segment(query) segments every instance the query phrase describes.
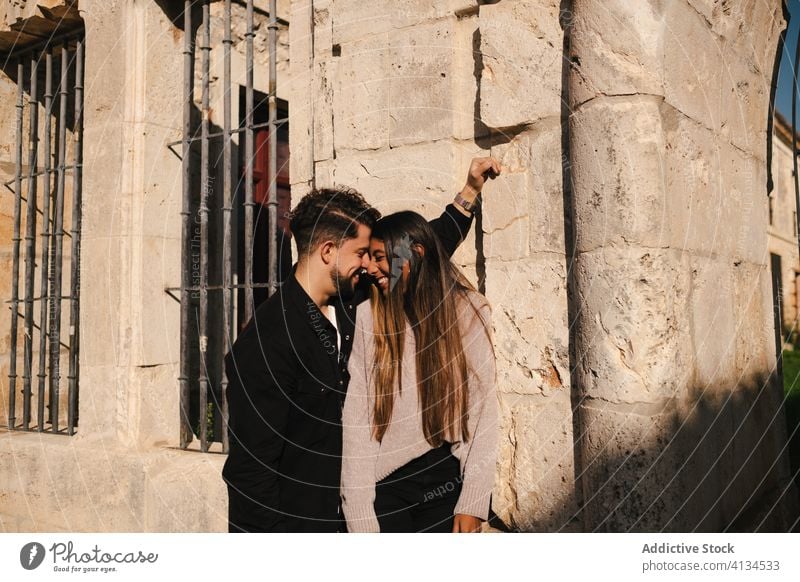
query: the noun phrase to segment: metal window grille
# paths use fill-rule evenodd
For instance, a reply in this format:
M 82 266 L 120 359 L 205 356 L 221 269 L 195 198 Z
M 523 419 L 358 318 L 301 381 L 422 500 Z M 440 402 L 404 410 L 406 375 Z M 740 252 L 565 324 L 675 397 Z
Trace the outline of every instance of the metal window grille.
M 73 435 L 78 424 L 80 254 L 84 32 L 79 30 L 40 45 L 17 51 L 7 62 L 16 63 L 6 70 L 17 79 L 15 178 L 4 185 L 14 198 L 11 287 L 11 327 L 10 340 L 8 428 Z
M 276 99 L 276 58 L 278 29 L 287 25 L 276 18 L 276 0 L 269 1 L 268 24 L 269 87 L 266 95 L 254 89 L 254 62 L 255 14 L 254 0 L 222 2 L 221 46 L 212 46 L 212 1 L 185 0 L 183 15 L 184 44 L 183 139 L 168 146 L 181 146 L 182 172 L 182 266 L 179 299 L 181 307 L 180 400 L 180 447 L 186 449 L 196 436 L 203 453 L 215 442 L 221 443 L 223 452 L 228 450 L 226 390 L 228 384 L 223 361 L 238 330 L 251 318 L 258 303 L 276 290 L 280 281 L 279 266 L 291 264 L 285 257 L 289 249 L 285 217 L 289 209 L 288 154 L 288 107 Z M 246 73 L 244 87 L 233 83 L 231 73 L 232 51 L 232 2 L 247 22 L 244 36 Z M 222 128 L 212 126 L 210 66 L 213 52 L 222 50 L 222 80 L 214 79 L 214 91 L 223 92 Z M 232 96 L 238 97 L 239 120 L 234 128 Z M 195 98 L 198 82 L 200 99 Z

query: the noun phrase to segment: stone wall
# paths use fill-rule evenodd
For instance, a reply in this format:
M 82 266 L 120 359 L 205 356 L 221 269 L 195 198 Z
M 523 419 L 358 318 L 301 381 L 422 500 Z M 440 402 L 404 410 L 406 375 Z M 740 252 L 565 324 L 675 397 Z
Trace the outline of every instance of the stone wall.
M 358 188 L 385 213 L 411 207 L 433 218 L 461 187 L 471 157 L 490 153 L 500 158 L 506 171 L 486 188 L 482 215 L 454 258 L 492 302 L 502 416 L 500 453 L 493 506 L 502 526 L 527 531 L 784 529 L 798 515 L 784 457 L 779 454 L 786 437 L 775 366 L 766 229 L 765 131 L 777 36 L 785 25 L 778 0 L 731 3 L 709 0 L 623 2 L 527 0 L 421 2 L 417 0 L 295 0 L 279 14 L 291 21 L 288 78 L 279 80 L 279 97 L 290 100 L 291 177 L 295 201 L 311 187 L 343 183 Z M 181 137 L 182 34 L 179 3 L 170 1 L 80 0 L 80 13 L 87 30 L 80 428 L 75 438 L 6 432 L 0 440 L 0 526 L 5 530 L 224 531 L 225 493 L 219 474 L 224 457 L 178 450 L 178 305 L 163 290 L 179 284 L 181 183 L 180 161 L 165 146 Z M 13 143 L 13 108 L 7 98 L 0 101 L 0 144 Z M 0 168 L 7 176 L 12 149 L 0 145 Z M 243 77 L 241 43 L 236 40 L 234 77 Z M 256 69 L 256 89 L 266 91 L 266 67 Z M 2 77 L 0 94 L 14 96 L 13 79 Z M 212 88 L 212 111 L 222 111 L 217 80 Z M 2 199 L 3 229 L 8 225 L 8 198 Z M 287 73 L 285 32 L 279 62 Z M 0 347 L 8 347 L 8 333 L 0 331 Z M 222 67 L 212 56 L 212 78 Z
M 80 0 L 80 11 L 86 30 L 81 319 L 80 423 L 75 437 L 11 432 L 0 434 L 0 529 L 9 531 L 225 531 L 227 527 L 227 497 L 220 473 L 225 456 L 179 450 L 179 304 L 164 291 L 180 285 L 181 227 L 181 161 L 166 145 L 181 139 L 183 106 L 183 3 L 170 1 Z M 212 122 L 222 124 L 221 1 L 211 6 L 213 37 L 211 98 Z M 265 2 L 257 2 L 255 90 L 267 93 Z M 245 86 L 243 7 L 234 8 L 233 83 Z M 14 97 L 1 101 L 0 144 L 14 144 Z M 285 26 L 279 36 L 279 76 L 288 67 Z M 1 148 L 0 169 L 13 174 L 13 146 Z M 0 333 L 3 358 L 7 358 L 9 329 L 5 315 Z M 3 95 L 16 95 L 14 80 L 5 75 L 0 86 Z M 7 407 L 7 372 L 3 361 L 2 410 Z M 2 234 L 10 220 L 4 195 Z M 279 80 L 279 98 L 287 99 L 287 84 Z M 238 98 L 233 99 L 235 125 L 238 118 Z M 11 283 L 7 282 L 0 294 L 5 301 Z M 195 90 L 195 105 L 199 107 L 200 91 Z
M 312 185 L 346 184 L 359 190 L 384 213 L 410 208 L 433 218 L 463 184 L 471 157 L 490 153 L 501 159 L 506 173 L 487 186 L 481 220 L 454 257 L 492 302 L 503 415 L 500 460 L 493 509 L 509 527 L 536 530 L 572 529 L 576 510 L 568 346 L 563 175 L 566 163 L 562 143 L 562 72 L 563 32 L 559 24 L 559 2 L 503 2 L 479 7 L 472 1 L 428 2 L 402 1 L 363 3 L 345 0 L 313 2 L 313 15 L 308 2 L 293 2 L 290 36 L 293 90 L 291 135 L 293 196 L 297 198 Z
M 800 290 L 798 283 L 798 276 L 800 260 L 798 256 L 798 242 L 796 218 L 796 205 L 791 142 L 773 136 L 772 172 L 774 187 L 771 197 L 773 212 L 772 222 L 769 227 L 769 252 L 781 256 L 783 294 L 782 313 L 784 330 L 788 331 L 797 325 Z M 786 132 L 792 131 L 787 123 Z M 781 122 L 776 119 L 776 126 Z
M 593 530 L 780 529 L 787 525 L 779 513 L 796 514 L 782 447 L 786 437 L 775 364 L 766 227 L 765 133 L 777 38 L 785 24 L 779 2 L 617 2 L 525 0 L 490 2 L 373 2 L 297 0 L 291 4 L 292 179 L 295 198 L 314 185 L 344 184 L 357 188 L 384 213 L 411 207 L 433 218 L 461 184 L 470 157 L 489 153 L 502 159 L 504 174 L 486 188 L 481 218 L 455 258 L 492 302 L 503 422 L 493 509 L 507 527 L 531 531 Z

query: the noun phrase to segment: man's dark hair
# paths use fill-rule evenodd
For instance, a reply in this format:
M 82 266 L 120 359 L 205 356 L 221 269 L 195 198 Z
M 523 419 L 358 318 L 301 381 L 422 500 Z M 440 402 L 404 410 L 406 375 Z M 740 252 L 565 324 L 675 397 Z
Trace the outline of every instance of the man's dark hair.
M 314 189 L 302 198 L 291 213 L 290 228 L 298 249 L 298 260 L 302 260 L 309 252 L 325 240 L 335 240 L 339 247 L 345 240 L 357 237 L 358 224 L 363 224 L 371 229 L 380 217 L 379 211 L 368 204 L 362 195 L 353 189 L 344 187 Z

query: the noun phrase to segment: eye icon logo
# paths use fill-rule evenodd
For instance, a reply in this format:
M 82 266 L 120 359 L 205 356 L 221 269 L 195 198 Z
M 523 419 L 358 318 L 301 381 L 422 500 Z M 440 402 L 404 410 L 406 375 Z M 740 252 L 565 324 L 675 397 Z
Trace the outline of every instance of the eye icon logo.
M 40 566 L 44 559 L 46 554 L 44 546 L 41 544 L 34 541 L 23 546 L 20 553 L 20 562 L 23 568 L 27 570 L 33 570 Z

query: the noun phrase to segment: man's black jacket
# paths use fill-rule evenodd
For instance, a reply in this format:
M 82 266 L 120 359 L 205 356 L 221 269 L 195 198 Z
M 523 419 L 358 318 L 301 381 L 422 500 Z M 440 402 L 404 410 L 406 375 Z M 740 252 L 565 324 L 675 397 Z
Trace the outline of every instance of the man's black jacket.
M 326 532 L 345 531 L 339 507 L 342 435 L 341 412 L 348 382 L 347 363 L 354 335 L 356 306 L 368 297 L 370 283 L 362 276 L 351 301 L 334 301 L 342 348 L 337 349 L 337 331 L 323 314 L 291 274 L 275 294 L 257 309 L 252 320 L 239 336 L 225 362 L 229 383 L 227 391 L 229 410 L 229 454 L 222 475 L 229 488 L 229 531 L 234 532 L 288 531 L 293 532 Z M 469 231 L 471 220 L 449 205 L 441 216 L 431 223 L 448 254 L 452 254 Z

